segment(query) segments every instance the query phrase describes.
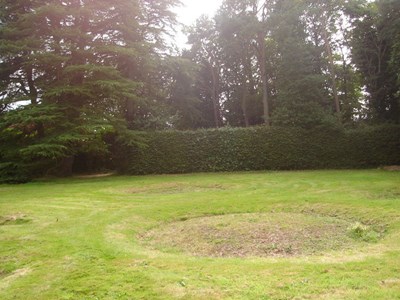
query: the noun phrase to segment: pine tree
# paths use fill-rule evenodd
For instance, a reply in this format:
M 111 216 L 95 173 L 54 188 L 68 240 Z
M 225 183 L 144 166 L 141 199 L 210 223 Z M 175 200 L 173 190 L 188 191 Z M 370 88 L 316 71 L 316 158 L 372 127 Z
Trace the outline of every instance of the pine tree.
M 158 57 L 155 52 L 163 47 L 162 40 L 165 25 L 173 23 L 174 15 L 168 11 L 175 1 L 118 0 L 112 1 L 105 0 L 29 1 L 20 0 L 16 1 L 0 0 L 0 40 L 0 77 L 2 90 L 0 100 L 3 107 L 0 122 L 2 145 L 0 160 L 6 173 L 10 168 L 10 164 L 21 170 L 25 170 L 27 175 L 46 172 L 52 168 L 59 168 L 63 173 L 70 174 L 73 158 L 76 154 L 85 152 L 100 153 L 106 151 L 106 146 L 101 138 L 104 133 L 114 128 L 113 123 L 122 118 L 130 119 L 129 110 L 131 106 L 145 106 L 146 90 L 150 90 L 149 75 L 143 76 L 143 69 Z

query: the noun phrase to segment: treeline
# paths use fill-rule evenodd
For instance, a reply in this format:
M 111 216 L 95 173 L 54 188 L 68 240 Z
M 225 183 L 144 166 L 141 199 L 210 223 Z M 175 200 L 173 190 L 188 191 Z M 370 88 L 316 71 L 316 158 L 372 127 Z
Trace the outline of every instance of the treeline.
M 188 129 L 210 128 L 227 126 L 240 127 L 257 125 L 311 128 L 322 126 L 326 128 L 353 127 L 363 123 L 400 123 L 400 2 L 396 0 L 378 0 L 374 2 L 359 0 L 296 0 L 225 0 L 213 18 L 202 17 L 187 30 L 189 48 L 176 55 L 169 43 L 177 24 L 173 9 L 178 4 L 178 0 L 0 0 L 0 178 L 28 178 L 45 174 L 67 174 L 71 172 L 74 158 L 87 154 L 98 157 L 107 155 L 110 140 L 122 144 L 140 144 L 144 142 L 134 133 L 139 130 Z
M 188 31 L 190 48 L 183 53 L 180 63 L 193 73 L 177 73 L 174 94 L 181 118 L 176 125 L 182 128 L 233 126 L 248 126 L 264 123 L 268 125 L 295 126 L 310 128 L 322 124 L 351 124 L 367 121 L 376 123 L 388 121 L 399 122 L 400 44 L 400 1 L 380 0 L 374 2 L 353 0 L 304 0 L 300 1 L 282 0 L 278 1 L 226 0 L 213 18 L 202 17 Z M 184 95 L 191 95 L 191 102 L 178 103 Z

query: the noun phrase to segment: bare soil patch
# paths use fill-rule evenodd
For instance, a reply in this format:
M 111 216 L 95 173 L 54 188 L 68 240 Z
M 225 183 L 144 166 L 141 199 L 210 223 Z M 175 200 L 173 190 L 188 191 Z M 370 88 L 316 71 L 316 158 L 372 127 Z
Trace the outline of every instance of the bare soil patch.
M 16 225 L 23 224 L 27 223 L 31 221 L 25 214 L 21 213 L 17 213 L 17 214 L 6 216 L 0 216 L 0 226 L 5 225 Z
M 383 167 L 383 170 L 390 171 L 400 171 L 400 165 L 393 165 L 391 166 L 387 166 Z
M 177 222 L 169 223 L 151 230 L 139 236 L 145 245 L 163 251 L 184 252 L 191 255 L 198 256 L 225 257 L 282 257 L 317 254 L 327 251 L 348 248 L 358 242 L 349 235 L 350 222 L 337 218 L 298 213 L 252 213 L 250 214 L 235 214 L 215 216 L 200 217 Z
M 107 177 L 115 175 L 115 173 L 114 172 L 111 172 L 107 173 L 102 173 L 90 174 L 80 175 L 76 175 L 75 178 L 84 179 L 100 178 Z
M 186 183 L 173 182 L 169 183 L 155 184 L 150 185 L 134 187 L 127 189 L 126 192 L 132 194 L 149 193 L 160 194 L 173 194 L 191 192 L 200 192 L 213 191 L 224 190 L 230 187 L 220 184 L 194 184 Z

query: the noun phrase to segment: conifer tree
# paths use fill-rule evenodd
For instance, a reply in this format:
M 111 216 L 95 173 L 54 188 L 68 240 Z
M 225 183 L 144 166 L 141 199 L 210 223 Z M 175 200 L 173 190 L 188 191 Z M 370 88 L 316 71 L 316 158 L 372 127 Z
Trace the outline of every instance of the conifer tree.
M 13 169 L 26 170 L 28 174 L 46 171 L 57 166 L 64 173 L 70 173 L 74 155 L 84 152 L 100 153 L 107 150 L 101 138 L 102 134 L 122 123 L 116 121 L 125 118 L 129 121 L 131 107 L 146 106 L 146 90 L 151 90 L 147 66 L 159 57 L 157 52 L 165 46 L 162 44 L 165 27 L 174 23 L 174 16 L 169 10 L 177 1 L 119 0 L 82 0 L 50 1 L 0 0 L 0 40 L 0 78 L 2 90 L 0 100 L 3 108 L 0 121 L 2 170 L 9 171 L 12 164 Z

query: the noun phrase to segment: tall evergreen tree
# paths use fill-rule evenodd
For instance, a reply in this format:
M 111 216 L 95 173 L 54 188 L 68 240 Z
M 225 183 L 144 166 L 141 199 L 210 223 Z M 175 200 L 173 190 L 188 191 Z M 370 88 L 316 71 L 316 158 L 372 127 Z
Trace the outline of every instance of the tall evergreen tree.
M 99 0 L 35 1 L 16 1 L 0 0 L 1 19 L 0 36 L 1 41 L 0 78 L 3 89 L 1 99 L 3 106 L 12 102 L 15 107 L 1 116 L 0 125 L 2 144 L 1 161 L 6 164 L 24 164 L 24 169 L 34 161 L 43 165 L 52 166 L 59 163 L 59 168 L 69 174 L 74 155 L 84 152 L 103 152 L 107 149 L 101 139 L 101 133 L 111 128 L 115 120 L 125 117 L 130 121 L 131 102 L 136 107 L 145 107 L 148 98 L 151 82 L 147 67 L 160 55 L 165 27 L 173 23 L 174 17 L 169 10 L 177 1 L 118 0 L 112 1 Z M 41 167 L 42 171 L 49 167 Z

